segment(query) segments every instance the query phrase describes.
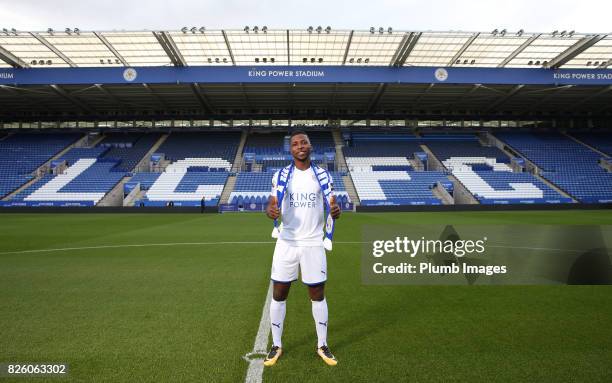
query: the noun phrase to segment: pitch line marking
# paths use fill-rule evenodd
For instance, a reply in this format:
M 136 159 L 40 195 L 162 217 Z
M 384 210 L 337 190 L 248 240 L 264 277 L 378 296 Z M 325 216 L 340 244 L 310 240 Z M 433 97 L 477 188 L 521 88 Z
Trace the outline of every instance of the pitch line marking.
M 33 253 L 52 252 L 69 251 L 84 250 L 107 249 L 141 247 L 177 246 L 192 246 L 215 245 L 240 245 L 244 244 L 248 245 L 259 244 L 275 244 L 275 241 L 219 241 L 217 242 L 191 242 L 169 243 L 130 244 L 116 245 L 106 245 L 62 248 L 40 249 L 23 250 L 3 252 L 0 252 L 0 255 L 11 254 L 22 254 Z M 368 242 L 350 241 L 337 241 L 334 243 L 345 244 L 362 244 Z
M 272 294 L 272 282 L 270 282 L 267 293 L 258 330 L 252 351 L 244 355 L 243 357 L 249 364 L 245 379 L 245 383 L 261 383 L 263 378 L 263 373 L 264 367 L 263 362 L 267 352 L 268 342 L 268 338 L 270 330 L 270 323 L 269 310 Z

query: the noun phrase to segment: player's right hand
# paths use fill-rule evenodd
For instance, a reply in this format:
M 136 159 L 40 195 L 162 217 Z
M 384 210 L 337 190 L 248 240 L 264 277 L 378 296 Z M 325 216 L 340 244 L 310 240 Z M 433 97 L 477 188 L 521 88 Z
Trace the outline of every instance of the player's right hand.
M 266 209 L 266 214 L 269 218 L 273 219 L 277 219 L 280 215 L 280 210 L 277 203 L 277 198 L 273 196 L 272 195 L 269 199 L 268 205 Z

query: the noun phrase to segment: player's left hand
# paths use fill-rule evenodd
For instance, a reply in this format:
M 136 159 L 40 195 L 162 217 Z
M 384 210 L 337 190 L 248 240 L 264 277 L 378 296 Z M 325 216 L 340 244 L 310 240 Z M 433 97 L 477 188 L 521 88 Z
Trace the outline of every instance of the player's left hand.
M 330 200 L 330 213 L 333 219 L 339 219 L 341 212 L 340 206 L 336 204 L 336 197 L 334 196 L 332 196 Z

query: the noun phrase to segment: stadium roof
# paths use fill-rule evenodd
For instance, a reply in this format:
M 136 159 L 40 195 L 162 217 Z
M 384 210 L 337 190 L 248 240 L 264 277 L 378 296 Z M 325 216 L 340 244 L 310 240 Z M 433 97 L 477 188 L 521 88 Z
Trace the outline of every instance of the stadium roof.
M 0 68 L 108 67 L 129 66 L 190 66 L 293 65 L 394 66 L 496 67 L 519 68 L 608 68 L 612 63 L 612 33 L 587 34 L 570 31 L 557 31 L 546 33 L 509 32 L 505 30 L 488 32 L 434 31 L 398 31 L 390 29 L 350 30 L 336 30 L 320 27 L 303 30 L 281 30 L 253 27 L 240 30 L 208 30 L 204 28 L 186 27 L 181 30 L 167 31 L 85 31 L 67 29 L 63 31 L 30 32 L 4 29 L 0 34 Z

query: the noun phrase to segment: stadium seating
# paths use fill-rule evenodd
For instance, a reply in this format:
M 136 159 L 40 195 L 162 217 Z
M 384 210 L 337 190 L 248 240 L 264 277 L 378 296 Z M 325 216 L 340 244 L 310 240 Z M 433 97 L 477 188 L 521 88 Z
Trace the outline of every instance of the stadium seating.
M 507 164 L 511 160 L 506 154 L 496 147 L 488 147 L 482 146 L 475 135 L 444 135 L 426 135 L 421 139 L 443 164 L 468 190 L 482 204 L 538 203 L 564 203 L 571 202 L 571 200 L 561 195 L 530 173 L 515 173 Z
M 407 133 L 391 132 L 357 132 L 345 135 L 348 146 L 344 147 L 343 150 L 351 176 L 362 205 L 436 205 L 441 204 L 441 200 L 434 196 L 432 189 L 437 182 L 448 181 L 443 172 L 415 172 L 409 159 L 414 158 L 414 153 L 423 151 L 417 137 Z
M 162 173 L 150 172 L 139 172 L 134 175 L 125 185 L 134 185 L 140 184 L 140 190 L 149 190 L 150 188 L 155 182 L 159 177 Z
M 157 150 L 156 152 L 164 154 L 166 159 L 173 161 L 189 158 L 216 158 L 225 160 L 226 162 L 219 161 L 219 163 L 231 163 L 235 157 L 240 140 L 240 132 L 217 132 L 213 133 L 203 132 L 191 132 L 189 133 L 172 133 Z
M 27 182 L 33 179 L 32 173 L 56 154 L 82 137 L 82 134 L 76 133 L 59 133 L 55 134 L 46 133 L 42 134 L 15 134 L 5 138 L 0 141 L 0 197 L 7 195 L 20 187 Z
M 143 157 L 151 148 L 160 137 L 160 134 L 116 133 L 111 133 L 105 137 L 103 141 L 98 144 L 99 147 L 110 148 L 104 155 L 104 158 L 109 158 L 118 160 L 117 169 L 126 172 L 131 172 L 137 164 L 141 161 Z
M 94 206 L 127 174 L 116 167 L 120 161 L 102 157 L 109 148 L 95 147 L 97 148 L 72 148 L 58 160 L 67 162 L 68 166 L 60 175 L 46 175 L 41 179 L 15 196 L 11 201 L 12 206 Z
M 239 143 L 240 133 L 172 133 L 156 152 L 164 154 L 166 159 L 173 162 L 166 167 L 164 173 L 137 173 L 128 183 L 128 188 L 137 183 L 141 183 L 141 190 L 146 190 L 145 196 L 142 200 L 136 201 L 136 206 L 201 206 L 203 199 L 206 205 L 217 205 L 230 171 Z
M 597 164 L 602 155 L 595 152 L 568 137 L 558 133 L 525 133 L 503 132 L 495 135 L 515 150 L 523 155 L 541 169 L 541 175 L 554 184 L 583 203 L 599 203 L 612 202 L 612 175 Z
M 356 171 L 351 173 L 352 178 L 362 205 L 438 205 L 442 202 L 432 194 L 432 188 L 437 182 L 448 181 L 443 172 L 420 172 L 398 171 Z
M 293 160 L 287 143 L 285 146 L 285 137 L 288 137 L 289 133 L 275 133 L 257 134 L 253 134 L 249 136 L 244 149 L 247 171 L 251 170 L 254 164 L 260 164 L 262 171 L 275 171 L 285 166 Z M 335 146 L 331 133 L 326 131 L 312 131 L 308 133 L 313 149 L 311 153 L 311 158 L 317 162 L 322 167 L 331 170 L 335 169 Z M 326 153 L 330 154 L 330 158 L 326 158 Z
M 600 132 L 596 133 L 576 133 L 572 134 L 572 136 L 609 156 L 612 156 L 612 134 L 604 132 Z

